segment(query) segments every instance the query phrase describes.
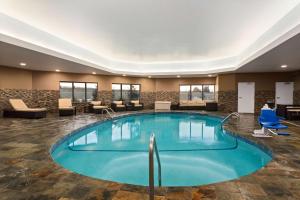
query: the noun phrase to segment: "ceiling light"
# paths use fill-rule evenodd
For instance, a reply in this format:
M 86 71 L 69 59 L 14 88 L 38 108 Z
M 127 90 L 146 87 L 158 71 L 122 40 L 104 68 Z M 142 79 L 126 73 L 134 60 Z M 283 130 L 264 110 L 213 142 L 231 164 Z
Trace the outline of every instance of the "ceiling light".
M 182 76 L 178 75 L 177 74 L 177 78 L 180 78 Z
M 148 78 L 153 78 L 150 76 L 148 76 Z
M 57 72 L 60 72 L 60 70 L 58 69 L 54 70 Z
M 211 73 L 210 75 L 209 73 L 208 77 L 212 77 Z
M 282 65 L 281 68 L 287 68 L 289 66 L 285 65 Z
M 93 72 L 91 73 L 95 75 L 96 73 L 97 72 Z
M 28 65 L 24 62 L 19 63 L 20 66 L 24 66 Z
M 127 75 L 125 74 L 121 75 L 125 77 Z

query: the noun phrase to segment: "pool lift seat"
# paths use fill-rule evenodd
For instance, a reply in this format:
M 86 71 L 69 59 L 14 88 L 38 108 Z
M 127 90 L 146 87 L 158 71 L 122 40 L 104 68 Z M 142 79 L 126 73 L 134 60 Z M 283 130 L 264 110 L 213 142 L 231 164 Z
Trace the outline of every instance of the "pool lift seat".
M 287 129 L 288 127 L 288 126 L 281 124 L 281 120 L 283 119 L 277 116 L 275 111 L 271 109 L 262 109 L 261 112 L 260 117 L 259 115 L 258 121 L 262 128 L 259 130 L 254 130 L 254 132 L 252 135 L 255 137 L 271 137 L 273 136 L 268 133 L 271 133 L 275 135 L 290 135 L 287 133 L 283 133 L 277 132 L 278 130 Z

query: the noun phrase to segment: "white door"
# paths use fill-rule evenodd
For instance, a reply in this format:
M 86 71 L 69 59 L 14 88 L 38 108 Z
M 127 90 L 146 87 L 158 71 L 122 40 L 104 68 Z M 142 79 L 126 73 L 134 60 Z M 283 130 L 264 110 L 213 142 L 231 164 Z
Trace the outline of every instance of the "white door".
M 239 82 L 238 85 L 238 112 L 241 113 L 254 113 L 255 109 L 254 110 L 255 100 L 255 83 L 253 82 Z
M 276 96 L 275 101 L 276 105 L 279 104 L 291 105 L 293 104 L 293 100 L 294 84 L 293 82 L 276 82 Z

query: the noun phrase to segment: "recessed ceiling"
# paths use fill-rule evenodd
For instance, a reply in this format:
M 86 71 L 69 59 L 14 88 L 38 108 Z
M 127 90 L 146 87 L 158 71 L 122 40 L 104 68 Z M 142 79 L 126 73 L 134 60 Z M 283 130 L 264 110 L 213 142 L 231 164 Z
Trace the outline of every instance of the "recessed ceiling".
M 238 69 L 237 72 L 276 72 L 293 71 L 300 70 L 300 34 L 299 34 L 288 40 L 282 44 L 262 55 Z M 286 65 L 286 67 L 281 68 L 283 67 L 282 66 Z
M 300 0 L 229 0 L 225 1 L 213 0 L 167 0 L 163 1 L 143 0 L 118 1 L 114 0 L 88 0 L 84 1 L 76 0 L 58 0 L 44 1 L 28 0 L 24 1 L 12 0 L 0 0 L 0 40 L 5 42 L 57 57 L 112 73 L 139 75 L 204 74 L 235 70 L 249 62 L 290 38 L 300 33 Z
M 110 75 L 112 74 L 102 70 L 93 68 L 89 66 L 78 64 L 78 63 L 59 58 L 42 53 L 28 49 L 17 46 L 2 42 L 0 42 L 0 66 L 19 68 L 30 70 L 47 71 L 56 71 L 57 68 L 62 72 L 70 72 L 77 73 L 92 74 L 94 71 L 98 74 L 103 74 Z M 21 63 L 25 63 L 25 65 L 21 65 Z

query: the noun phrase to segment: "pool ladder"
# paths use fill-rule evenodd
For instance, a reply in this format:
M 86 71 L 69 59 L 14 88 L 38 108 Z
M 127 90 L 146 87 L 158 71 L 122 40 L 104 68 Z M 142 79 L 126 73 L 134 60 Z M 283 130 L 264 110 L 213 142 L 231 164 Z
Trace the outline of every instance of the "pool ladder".
M 161 185 L 161 166 L 159 154 L 154 134 L 152 134 L 150 138 L 149 149 L 149 200 L 154 200 L 154 151 L 156 156 L 156 157 L 158 164 L 158 176 L 159 188 Z
M 104 108 L 106 109 L 102 109 L 102 114 L 103 116 L 105 110 L 106 112 L 110 117 L 111 118 L 113 118 L 113 115 L 111 114 L 115 114 L 115 111 L 111 108 Z
M 224 118 L 221 122 L 221 127 L 223 130 L 223 126 L 226 121 L 230 118 L 234 116 L 238 118 L 240 117 L 240 114 L 238 112 L 235 112 L 231 113 Z

